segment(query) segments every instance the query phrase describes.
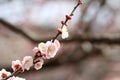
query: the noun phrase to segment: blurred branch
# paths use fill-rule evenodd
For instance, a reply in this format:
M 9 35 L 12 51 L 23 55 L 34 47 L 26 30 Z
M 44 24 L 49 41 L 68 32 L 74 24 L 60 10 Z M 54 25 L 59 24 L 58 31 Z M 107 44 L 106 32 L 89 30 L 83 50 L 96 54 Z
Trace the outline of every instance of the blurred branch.
M 2 19 L 0 19 L 0 24 L 1 24 L 5 27 L 18 34 L 20 34 L 25 37 L 32 41 L 33 41 L 37 42 L 34 40 L 29 36 L 21 30 L 15 27 L 17 26 L 13 25 L 10 23 Z
M 113 44 L 120 44 L 120 38 L 116 38 L 112 39 L 108 38 L 101 38 L 103 37 L 99 38 L 93 38 L 95 37 L 89 38 L 85 38 L 78 36 L 80 37 L 76 37 L 68 40 L 63 40 L 60 42 L 69 42 L 76 41 L 82 43 L 80 42 L 84 42 L 89 41 L 87 42 L 102 44 L 100 43 Z M 30 37 L 25 33 L 21 30 L 16 28 L 15 26 L 11 24 L 4 20 L 0 19 L 0 24 L 4 25 L 4 26 L 13 31 L 16 33 L 18 33 L 22 35 L 32 41 L 37 43 L 43 41 L 47 41 L 45 40 L 35 40 Z
M 101 43 L 110 44 L 120 44 L 120 38 L 116 38 L 112 39 L 108 38 L 101 38 L 103 37 L 99 38 L 93 38 L 95 37 L 89 38 L 77 37 L 69 40 L 65 40 L 61 42 L 70 42 L 74 41 L 82 43 L 83 42 L 87 42 L 101 44 Z

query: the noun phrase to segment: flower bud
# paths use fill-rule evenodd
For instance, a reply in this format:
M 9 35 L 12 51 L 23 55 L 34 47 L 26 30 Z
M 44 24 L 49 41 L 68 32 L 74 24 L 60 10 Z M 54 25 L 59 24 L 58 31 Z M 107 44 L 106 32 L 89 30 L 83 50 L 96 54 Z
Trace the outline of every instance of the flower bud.
M 71 16 L 67 15 L 66 14 L 66 19 L 71 20 Z

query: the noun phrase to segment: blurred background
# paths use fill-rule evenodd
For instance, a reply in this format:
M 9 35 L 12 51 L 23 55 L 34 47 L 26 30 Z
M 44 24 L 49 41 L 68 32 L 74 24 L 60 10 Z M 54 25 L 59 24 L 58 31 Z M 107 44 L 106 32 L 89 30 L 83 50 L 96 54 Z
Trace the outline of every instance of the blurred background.
M 23 74 L 18 76 L 20 76 L 25 78 L 28 80 L 120 80 L 120 0 L 83 0 L 83 5 L 78 8 L 77 9 L 71 21 L 68 22 L 69 26 L 69 31 L 70 35 L 68 39 L 62 40 L 59 36 L 58 39 L 59 39 L 61 43 L 61 47 L 57 55 L 54 59 L 46 60 L 44 65 L 42 69 L 36 72 L 33 68 L 29 71 L 27 71 Z M 40 42 L 49 40 L 55 36 L 57 32 L 56 29 L 61 26 L 60 21 L 65 19 L 65 15 L 70 13 L 75 5 L 77 4 L 77 0 L 0 0 L 0 69 L 5 68 L 12 71 L 11 66 L 11 61 L 14 60 L 18 59 L 22 60 L 23 56 L 29 55 L 33 56 L 34 55 L 32 51 L 33 48 Z

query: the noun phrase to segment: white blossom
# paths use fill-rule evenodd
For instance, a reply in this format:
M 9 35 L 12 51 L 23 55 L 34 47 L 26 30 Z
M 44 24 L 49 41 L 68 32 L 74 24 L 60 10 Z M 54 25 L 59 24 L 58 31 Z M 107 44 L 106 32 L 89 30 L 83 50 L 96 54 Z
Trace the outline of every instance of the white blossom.
M 18 67 L 21 67 L 21 68 L 24 72 L 24 70 L 22 66 L 22 64 L 20 60 L 15 60 L 17 61 L 12 61 L 12 68 L 14 72 Z
M 47 41 L 46 44 L 48 48 L 47 51 L 46 58 L 49 59 L 54 57 L 55 56 L 57 52 L 57 48 L 54 43 L 51 42 L 53 41 Z
M 33 58 L 30 56 L 25 56 L 23 59 L 22 64 L 24 68 L 24 69 L 29 70 L 30 68 L 33 64 Z
M 38 44 L 38 48 L 43 56 L 44 53 L 45 55 L 47 51 L 47 47 L 45 43 L 42 42 Z
M 0 71 L 0 79 L 6 78 L 7 77 L 11 75 L 11 73 L 6 71 L 7 70 L 3 69 Z
M 69 34 L 68 33 L 67 26 L 64 25 L 62 29 L 61 28 L 62 34 L 61 33 L 62 39 L 68 38 Z
M 44 59 L 48 59 L 53 58 L 56 54 L 60 47 L 60 42 L 57 40 L 53 41 L 55 42 L 49 41 L 48 41 L 45 43 L 41 42 L 38 46 L 38 48 L 43 56 Z
M 35 63 L 34 68 L 37 70 L 41 69 L 44 62 L 42 58 L 41 59 L 40 57 L 39 62 Z

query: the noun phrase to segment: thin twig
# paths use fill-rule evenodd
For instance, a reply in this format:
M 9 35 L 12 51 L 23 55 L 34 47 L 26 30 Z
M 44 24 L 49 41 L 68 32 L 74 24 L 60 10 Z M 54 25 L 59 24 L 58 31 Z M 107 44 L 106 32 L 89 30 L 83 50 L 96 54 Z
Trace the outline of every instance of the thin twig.
M 80 4 L 78 3 L 73 9 L 69 16 L 73 16 L 75 11 Z M 53 43 L 54 41 L 61 33 L 59 31 L 53 39 Z M 63 26 L 67 23 L 69 19 L 66 18 L 64 24 L 61 25 L 61 28 L 63 28 Z

